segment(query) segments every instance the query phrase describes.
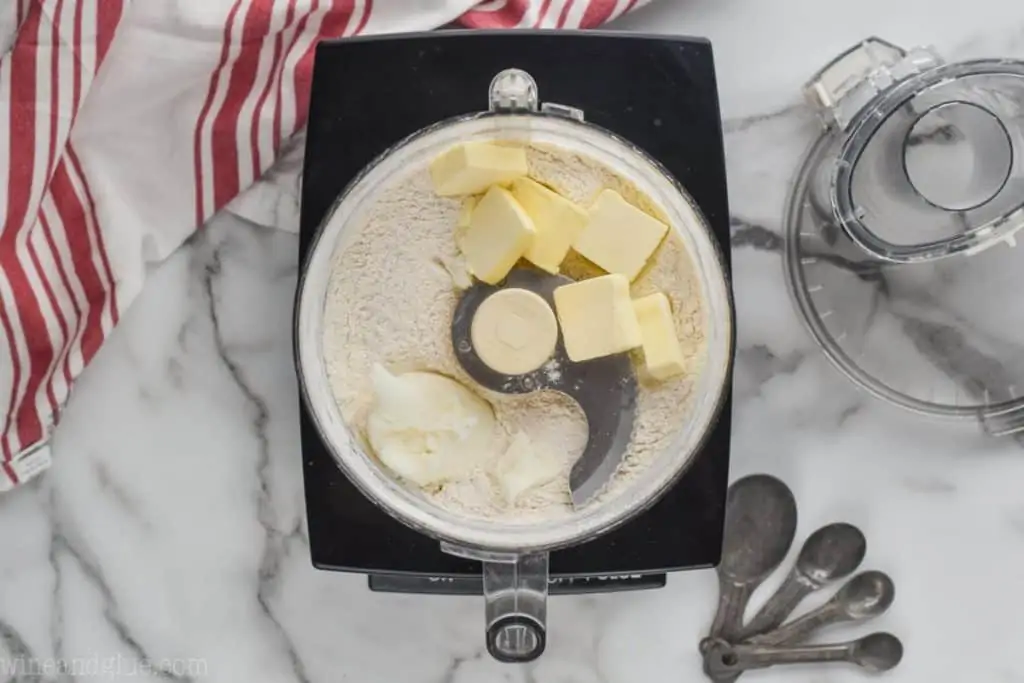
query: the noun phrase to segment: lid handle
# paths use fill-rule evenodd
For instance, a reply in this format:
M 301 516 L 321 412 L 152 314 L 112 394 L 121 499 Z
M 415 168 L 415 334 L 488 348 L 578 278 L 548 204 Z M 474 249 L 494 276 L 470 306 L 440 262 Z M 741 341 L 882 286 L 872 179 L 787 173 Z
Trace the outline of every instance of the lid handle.
M 488 651 L 495 660 L 505 663 L 521 663 L 535 660 L 544 652 L 546 645 L 546 609 L 549 580 L 549 554 L 545 552 L 519 554 L 494 552 L 467 548 L 442 542 L 442 550 L 447 553 L 481 561 L 483 565 L 483 593 L 485 601 L 485 624 L 486 644 Z
M 525 71 L 517 68 L 508 68 L 495 75 L 491 82 L 489 89 L 489 109 L 494 112 L 537 112 L 539 104 L 539 99 L 537 85 L 532 76 Z
M 540 103 L 536 82 L 530 74 L 518 68 L 509 68 L 500 72 L 492 79 L 489 90 L 489 108 L 490 112 L 511 113 L 533 113 L 540 112 L 564 117 L 580 121 L 584 121 L 584 112 L 576 107 L 550 102 Z
M 835 126 L 844 131 L 860 111 L 880 94 L 904 79 L 943 64 L 942 58 L 929 48 L 916 48 L 908 51 L 894 44 L 876 37 L 870 37 L 847 49 L 815 74 L 804 88 L 805 97 L 820 114 L 826 127 Z
M 546 645 L 546 602 L 548 591 L 548 563 L 549 557 L 546 552 L 516 556 L 512 562 L 485 561 L 483 565 L 483 590 L 485 602 L 487 650 L 499 662 L 516 663 L 533 661 L 543 653 Z

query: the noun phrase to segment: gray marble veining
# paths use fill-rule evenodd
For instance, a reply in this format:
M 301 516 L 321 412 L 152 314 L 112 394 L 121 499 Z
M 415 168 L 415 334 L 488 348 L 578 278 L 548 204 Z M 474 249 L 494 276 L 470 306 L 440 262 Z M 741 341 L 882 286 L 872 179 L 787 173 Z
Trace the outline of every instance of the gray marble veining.
M 79 384 L 54 440 L 54 469 L 39 481 L 0 498 L 0 668 L 0 682 L 152 677 L 172 681 L 397 681 L 461 683 L 619 683 L 703 680 L 696 645 L 714 612 L 715 578 L 710 570 L 674 575 L 660 592 L 553 598 L 550 646 L 542 660 L 526 667 L 504 667 L 484 655 L 477 599 L 371 594 L 362 577 L 319 572 L 310 567 L 298 451 L 297 394 L 291 359 L 291 305 L 295 286 L 298 142 L 281 166 L 161 266 Z M 888 407 L 856 390 L 831 367 L 805 332 L 782 283 L 780 223 L 786 188 L 818 125 L 799 101 L 798 87 L 825 61 L 857 39 L 874 33 L 907 44 L 932 41 L 950 57 L 1024 55 L 1024 8 L 1005 0 L 936 5 L 926 0 L 865 0 L 854 9 L 834 2 L 733 0 L 713 2 L 663 0 L 621 21 L 622 28 L 709 36 L 715 46 L 726 131 L 739 329 L 732 477 L 768 471 L 791 485 L 800 503 L 800 535 L 837 518 L 855 522 L 872 541 L 864 566 L 890 572 L 901 588 L 899 599 L 876 625 L 905 637 L 907 658 L 889 677 L 896 681 L 1024 680 L 1014 647 L 1024 638 L 1024 621 L 1015 607 L 1024 592 L 1024 513 L 1020 496 L 1024 455 L 1019 444 L 984 439 L 975 426 L 930 422 Z M 913 312 L 886 311 L 907 321 L 907 332 L 938 362 L 967 367 L 985 382 L 985 361 Z M 824 680 L 819 670 L 746 673 L 766 683 L 810 683 Z M 862 680 L 857 670 L 829 670 L 830 683 Z M 884 287 L 870 269 L 847 263 L 869 286 Z M 753 598 L 752 610 L 778 585 L 769 581 Z

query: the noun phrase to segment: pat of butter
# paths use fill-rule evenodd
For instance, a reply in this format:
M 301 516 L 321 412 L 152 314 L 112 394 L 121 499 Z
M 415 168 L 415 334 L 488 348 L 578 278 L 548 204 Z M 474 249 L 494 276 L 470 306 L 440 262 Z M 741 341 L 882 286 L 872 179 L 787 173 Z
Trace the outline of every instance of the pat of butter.
M 637 277 L 660 244 L 668 230 L 667 225 L 625 201 L 621 195 L 613 190 L 605 189 L 599 195 L 589 209 L 589 220 L 582 233 L 573 245 L 574 249 L 589 260 L 606 271 L 623 275 L 631 281 Z
M 556 478 L 564 468 L 563 462 L 548 453 L 539 453 L 525 432 L 517 431 L 508 448 L 495 465 L 494 473 L 507 503 L 514 506 L 524 493 L 544 485 Z
M 430 172 L 436 193 L 442 196 L 452 196 L 477 194 L 496 184 L 508 183 L 517 178 L 527 174 L 526 152 L 522 147 L 502 146 L 484 142 L 472 142 L 458 145 L 441 154 L 430 164 Z
M 558 319 L 561 326 L 567 355 L 573 361 L 578 362 L 628 351 L 641 345 L 642 341 L 641 331 L 630 296 L 628 279 L 618 274 L 610 274 L 559 287 L 554 290 L 554 300 Z
M 496 284 L 504 278 L 529 247 L 533 239 L 535 232 L 531 219 L 507 190 L 498 186 L 492 186 L 472 210 L 469 226 L 458 240 L 458 245 L 465 257 L 472 275 L 489 284 Z
M 519 178 L 512 183 L 511 190 L 512 194 L 533 220 L 536 231 L 536 236 L 530 248 L 525 254 L 525 258 L 538 267 L 552 274 L 558 274 L 560 266 L 572 244 L 582 232 L 588 220 L 588 213 L 576 204 L 529 178 Z
M 464 231 L 469 227 L 472 214 L 473 211 L 479 201 L 479 197 L 466 197 L 461 206 L 456 225 L 456 230 L 460 233 Z
M 642 345 L 646 370 L 655 379 L 663 380 L 682 373 L 685 369 L 685 361 L 676 333 L 670 305 L 668 299 L 664 293 L 659 292 L 634 300 L 633 305 L 642 335 Z

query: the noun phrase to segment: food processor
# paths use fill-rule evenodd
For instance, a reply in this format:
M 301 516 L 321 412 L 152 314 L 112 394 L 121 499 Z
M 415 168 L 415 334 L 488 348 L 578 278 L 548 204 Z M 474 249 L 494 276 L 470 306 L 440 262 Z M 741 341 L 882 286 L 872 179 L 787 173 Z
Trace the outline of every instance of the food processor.
M 295 320 L 296 360 L 300 380 L 307 503 L 314 563 L 375 572 L 379 589 L 409 590 L 401 575 L 445 567 L 448 574 L 477 576 L 485 602 L 486 645 L 491 655 L 501 661 L 530 661 L 545 648 L 546 597 L 561 564 L 581 578 L 631 579 L 659 570 L 716 564 L 719 554 L 728 447 L 727 411 L 734 336 L 733 310 L 728 275 L 728 233 L 721 131 L 710 46 L 704 41 L 623 36 L 613 34 L 449 32 L 438 34 L 323 42 L 317 50 L 303 183 L 301 268 Z M 322 350 L 322 318 L 333 254 L 344 245 L 391 176 L 411 164 L 424 164 L 453 143 L 474 140 L 506 140 L 556 145 L 599 162 L 626 178 L 661 209 L 692 257 L 704 305 L 706 349 L 702 368 L 695 378 L 691 410 L 672 443 L 620 493 L 578 507 L 572 514 L 536 523 L 512 524 L 457 515 L 432 505 L 396 481 L 367 453 L 342 419 L 328 383 Z M 347 530 L 324 517 L 346 509 L 348 521 L 374 514 L 373 528 L 388 538 L 352 538 L 351 546 L 322 563 L 325 535 L 343 536 Z M 678 549 L 653 549 L 683 529 L 696 529 L 700 544 L 683 541 Z M 614 457 L 622 426 L 615 425 L 603 455 Z M 591 425 L 589 443 L 600 441 L 602 424 Z M 613 410 L 600 421 L 606 423 L 621 417 Z M 684 502 L 685 490 L 697 490 L 696 498 Z M 607 470 L 607 462 L 599 459 L 593 471 Z M 585 411 L 587 399 L 580 393 L 576 398 Z M 593 409 L 610 411 L 598 400 Z M 649 78 L 634 77 L 646 67 Z M 402 556 L 409 547 L 419 556 Z
M 991 58 L 947 64 L 933 49 L 905 49 L 878 38 L 869 38 L 850 48 L 813 76 L 804 93 L 822 120 L 823 132 L 807 152 L 791 191 L 784 218 L 786 279 L 791 293 L 810 333 L 832 363 L 846 376 L 878 398 L 925 415 L 978 421 L 986 434 L 1019 437 L 1024 431 L 1024 300 L 1019 295 L 1024 279 L 1022 252 L 1015 246 L 1024 218 L 1024 62 Z

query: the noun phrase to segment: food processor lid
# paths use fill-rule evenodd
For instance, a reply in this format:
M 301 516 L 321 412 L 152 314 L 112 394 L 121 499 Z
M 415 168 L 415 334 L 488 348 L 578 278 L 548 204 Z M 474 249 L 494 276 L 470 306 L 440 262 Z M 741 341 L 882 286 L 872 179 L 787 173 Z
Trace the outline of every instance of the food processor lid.
M 854 383 L 886 401 L 929 416 L 977 420 L 986 434 L 1024 438 L 1024 300 L 1019 295 L 1024 278 L 1024 251 L 1008 248 L 1022 223 L 1021 132 L 1016 124 L 1024 97 L 1024 63 L 997 59 L 946 65 L 929 50 L 906 51 L 878 39 L 868 39 L 841 55 L 812 79 L 805 92 L 822 116 L 826 127 L 805 156 L 789 195 L 784 220 L 784 262 L 788 288 L 809 332 L 831 362 Z M 971 196 L 987 182 L 995 188 L 993 196 Z M 943 166 L 951 152 L 955 163 Z
M 877 259 L 898 263 L 929 261 L 957 255 L 973 255 L 999 244 L 1013 246 L 1016 232 L 1024 226 L 1024 62 L 999 58 L 947 64 L 932 48 L 906 50 L 878 38 L 868 38 L 842 54 L 813 76 L 804 93 L 820 114 L 828 130 L 838 141 L 835 159 L 824 192 L 837 224 L 855 244 Z

